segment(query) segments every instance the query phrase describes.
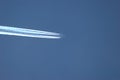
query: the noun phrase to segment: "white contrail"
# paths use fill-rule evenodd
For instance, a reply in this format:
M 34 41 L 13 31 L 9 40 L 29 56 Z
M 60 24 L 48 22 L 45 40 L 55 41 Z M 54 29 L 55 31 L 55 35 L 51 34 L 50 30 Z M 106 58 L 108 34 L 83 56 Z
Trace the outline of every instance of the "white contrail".
M 27 29 L 23 28 L 19 28 L 6 26 L 0 26 L 0 34 L 7 35 L 19 36 L 28 37 L 41 38 L 46 38 L 53 39 L 57 39 L 61 38 L 60 34 L 58 33 L 51 32 L 38 30 Z

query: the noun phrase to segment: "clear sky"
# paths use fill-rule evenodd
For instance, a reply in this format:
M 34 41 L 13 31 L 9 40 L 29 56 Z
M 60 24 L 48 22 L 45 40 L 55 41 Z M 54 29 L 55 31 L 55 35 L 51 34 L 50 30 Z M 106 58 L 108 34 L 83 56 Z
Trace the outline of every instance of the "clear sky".
M 10 36 L 6 36 L 0 35 L 0 80 L 120 80 L 120 35 L 119 37 L 120 31 L 120 0 L 0 0 L 0 25 L 11 26 L 21 27 L 28 28 L 43 30 L 54 32 L 58 32 L 62 34 L 63 38 L 59 40 L 40 39 L 20 37 Z

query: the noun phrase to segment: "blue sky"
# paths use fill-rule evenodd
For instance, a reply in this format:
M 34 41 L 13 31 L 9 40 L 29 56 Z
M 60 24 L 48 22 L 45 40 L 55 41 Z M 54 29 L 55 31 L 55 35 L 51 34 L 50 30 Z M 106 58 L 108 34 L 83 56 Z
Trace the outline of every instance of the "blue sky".
M 0 0 L 0 25 L 14 26 L 35 29 L 37 29 L 61 33 L 63 36 L 63 38 L 59 40 L 40 39 L 30 38 L 7 36 L 0 35 L 0 79 L 3 80 L 120 80 L 120 65 L 119 61 L 120 51 L 119 49 L 120 45 L 119 40 L 120 42 L 119 34 L 120 34 L 119 30 L 120 22 L 119 24 L 120 18 L 120 13 L 119 9 L 120 5 L 120 1 L 118 0 L 62 0 Z

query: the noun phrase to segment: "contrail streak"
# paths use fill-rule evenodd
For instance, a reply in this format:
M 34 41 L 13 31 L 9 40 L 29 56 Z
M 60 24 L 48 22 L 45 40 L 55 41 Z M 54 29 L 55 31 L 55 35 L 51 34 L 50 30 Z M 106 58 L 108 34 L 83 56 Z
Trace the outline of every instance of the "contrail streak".
M 19 36 L 28 37 L 41 38 L 55 39 L 60 39 L 61 37 L 59 33 L 52 32 L 37 30 L 30 29 L 20 28 L 13 27 L 5 26 L 0 26 L 0 34 L 4 35 L 8 35 Z

